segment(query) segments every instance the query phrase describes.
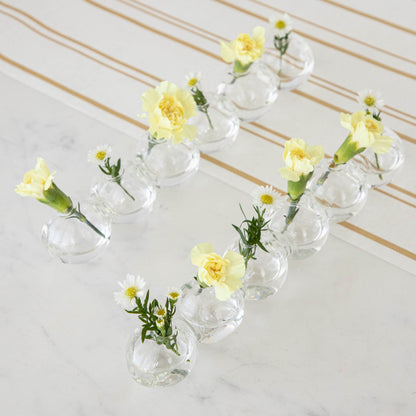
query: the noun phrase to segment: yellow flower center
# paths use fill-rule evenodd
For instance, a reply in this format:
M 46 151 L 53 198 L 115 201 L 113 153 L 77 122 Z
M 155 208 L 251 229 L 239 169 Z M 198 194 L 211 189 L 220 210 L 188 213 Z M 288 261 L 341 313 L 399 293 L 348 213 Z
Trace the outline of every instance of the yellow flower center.
M 178 298 L 179 298 L 179 293 L 177 292 L 173 292 L 169 293 L 169 296 L 174 300 Z
M 376 101 L 374 97 L 370 96 L 366 96 L 364 100 L 364 103 L 369 107 L 373 106 L 374 105 Z
M 160 101 L 158 106 L 161 111 L 162 115 L 167 118 L 170 122 L 173 128 L 180 128 L 187 122 L 184 118 L 184 110 L 182 105 L 174 96 L 164 95 Z
M 136 295 L 138 291 L 136 287 L 129 287 L 125 290 L 125 294 L 128 298 L 133 299 Z
M 159 309 L 156 313 L 156 316 L 160 317 L 164 317 L 166 314 L 166 310 L 163 308 Z
M 106 152 L 102 150 L 103 151 L 98 151 L 96 154 L 96 158 L 99 160 L 104 160 L 104 159 L 106 156 Z
M 310 159 L 310 156 L 299 147 L 297 147 L 297 148 L 290 151 L 290 155 L 293 160 L 293 158 L 302 159 Z
M 201 267 L 208 275 L 208 279 L 215 282 L 220 282 L 224 280 L 229 263 L 229 261 L 214 253 L 213 253 L 206 256 L 201 266 Z
M 243 33 L 245 34 L 240 34 L 237 39 L 237 44 L 240 51 L 245 53 L 249 53 L 254 50 L 256 45 L 254 40 L 247 34 Z
M 372 133 L 380 133 L 379 125 L 376 121 L 376 120 L 371 117 L 367 117 L 369 118 L 366 118 L 364 123 L 367 130 Z
M 268 205 L 273 204 L 274 199 L 273 198 L 272 196 L 267 194 L 262 194 L 264 195 L 261 195 L 260 199 L 262 203 Z
M 286 22 L 282 20 L 277 20 L 275 24 L 275 28 L 280 29 L 284 29 L 286 26 Z
M 188 86 L 195 86 L 197 84 L 198 80 L 197 78 L 192 78 L 188 80 Z

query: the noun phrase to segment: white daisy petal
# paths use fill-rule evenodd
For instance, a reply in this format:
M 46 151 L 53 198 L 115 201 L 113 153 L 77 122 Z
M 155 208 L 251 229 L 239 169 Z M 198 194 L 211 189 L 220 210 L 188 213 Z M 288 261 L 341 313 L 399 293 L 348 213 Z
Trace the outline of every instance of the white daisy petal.
M 261 208 L 262 209 L 266 209 L 267 211 L 276 210 L 285 203 L 285 197 L 281 195 L 270 186 L 260 186 L 256 188 L 252 193 L 253 201 L 253 205 Z
M 292 19 L 290 17 L 287 13 L 283 13 L 285 14 L 280 14 L 272 16 L 269 20 L 269 22 L 272 28 L 273 32 L 276 37 L 281 38 L 285 36 L 290 32 L 292 31 L 293 27 Z
M 186 86 L 187 88 L 191 88 L 198 85 L 200 82 L 202 77 L 201 72 L 189 72 L 185 77 L 186 82 Z
M 91 149 L 88 153 L 88 161 L 92 163 L 100 164 L 103 163 L 106 158 L 111 157 L 112 152 L 112 148 L 108 145 L 106 144 L 104 145 L 100 145 L 95 148 L 96 149 Z
M 375 115 L 380 112 L 381 109 L 384 105 L 384 100 L 381 93 L 377 91 L 370 89 L 364 89 L 358 92 L 358 101 L 361 105 L 364 110 L 368 110 L 371 114 Z
M 121 288 L 120 291 L 114 293 L 114 298 L 116 302 L 126 309 L 131 309 L 135 307 L 136 303 L 135 301 L 136 297 L 140 297 L 144 296 L 146 283 L 145 283 L 144 279 L 138 276 L 127 274 L 126 279 L 122 282 L 118 282 Z

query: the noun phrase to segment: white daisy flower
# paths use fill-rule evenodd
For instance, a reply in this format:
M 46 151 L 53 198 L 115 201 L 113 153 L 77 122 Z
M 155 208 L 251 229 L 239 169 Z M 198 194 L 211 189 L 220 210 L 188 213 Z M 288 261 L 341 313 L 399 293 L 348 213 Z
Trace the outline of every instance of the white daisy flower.
M 172 288 L 168 290 L 168 298 L 174 301 L 176 301 L 181 297 L 182 293 L 182 291 L 180 289 Z
M 164 327 L 165 322 L 163 318 L 158 318 L 156 322 L 156 326 L 160 329 Z
M 186 80 L 186 84 L 187 88 L 191 88 L 197 86 L 201 80 L 201 72 L 191 72 L 187 74 L 185 78 Z
M 88 161 L 94 163 L 99 163 L 97 164 L 103 163 L 106 158 L 110 157 L 112 152 L 112 148 L 108 145 L 100 145 L 95 148 L 96 149 L 91 149 L 88 153 Z
M 118 282 L 122 290 L 114 293 L 114 297 L 115 301 L 119 304 L 125 309 L 130 309 L 136 307 L 135 297 L 142 297 L 145 293 L 144 289 L 146 285 L 144 279 L 138 276 L 127 274 L 126 279 L 122 282 Z
M 369 111 L 370 113 L 374 114 L 375 112 L 379 112 L 384 105 L 384 100 L 380 92 L 373 90 L 369 89 L 365 89 L 358 92 L 358 101 L 364 109 Z
M 254 190 L 252 194 L 253 200 L 253 205 L 264 209 L 264 208 L 268 211 L 275 210 L 279 208 L 284 202 L 285 198 L 282 196 L 270 186 L 259 186 Z
M 166 315 L 166 309 L 162 307 L 160 307 L 156 309 L 155 316 L 157 316 L 159 318 L 164 318 Z
M 281 38 L 285 36 L 290 32 L 292 31 L 293 27 L 292 20 L 288 14 L 284 12 L 284 14 L 275 15 L 270 18 L 269 22 L 272 27 L 274 35 L 278 37 L 279 38 Z

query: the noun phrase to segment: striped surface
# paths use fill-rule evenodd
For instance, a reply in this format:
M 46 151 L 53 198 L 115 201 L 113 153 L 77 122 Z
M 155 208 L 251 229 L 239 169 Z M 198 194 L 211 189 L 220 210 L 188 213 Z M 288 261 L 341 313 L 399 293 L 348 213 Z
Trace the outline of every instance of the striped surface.
M 201 0 L 193 2 L 167 0 L 150 2 L 135 0 L 63 0 L 58 3 L 51 0 L 0 1 L 0 70 L 72 106 L 133 136 L 138 136 L 146 125 L 135 116 L 140 110 L 140 96 L 149 87 L 165 79 L 181 84 L 185 74 L 192 70 L 201 70 L 204 76 L 203 86 L 213 90 L 228 69 L 219 56 L 219 39 L 233 39 L 239 32 L 250 31 L 254 25 L 265 25 L 269 14 L 285 10 L 293 17 L 296 32 L 308 41 L 315 55 L 316 63 L 314 74 L 307 83 L 297 90 L 281 94 L 270 113 L 259 121 L 243 125 L 237 142 L 231 149 L 212 156 L 203 156 L 202 169 L 212 175 L 223 179 L 248 192 L 256 184 L 271 184 L 283 191 L 286 185 L 276 170 L 282 165 L 281 154 L 286 139 L 299 136 L 312 144 L 323 144 L 327 154 L 332 154 L 346 135 L 339 123 L 339 111 L 356 111 L 355 91 L 367 87 L 381 90 L 387 103 L 382 121 L 402 137 L 407 160 L 404 167 L 391 184 L 379 190 L 372 191 L 364 211 L 350 222 L 333 227 L 332 233 L 409 271 L 415 271 L 416 249 L 416 186 L 415 176 L 416 148 L 416 109 L 414 104 L 416 71 L 415 32 L 409 17 L 416 12 L 416 3 L 406 0 L 381 6 L 372 0 L 363 4 L 357 1 L 310 0 L 273 2 L 269 0 Z

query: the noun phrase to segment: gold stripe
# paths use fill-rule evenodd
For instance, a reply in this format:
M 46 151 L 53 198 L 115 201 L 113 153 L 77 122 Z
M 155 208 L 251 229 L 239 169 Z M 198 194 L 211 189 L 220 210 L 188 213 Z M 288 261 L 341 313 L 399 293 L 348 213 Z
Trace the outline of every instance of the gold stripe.
M 49 36 L 42 33 L 36 29 L 32 27 L 22 20 L 4 11 L 0 10 L 0 14 L 5 15 L 22 24 L 28 28 L 42 37 L 73 51 L 87 58 L 88 59 L 98 63 L 117 72 L 142 83 L 150 87 L 154 87 L 152 84 L 144 80 L 138 78 L 116 68 L 101 61 L 94 58 L 89 55 L 82 52 L 77 49 L 63 43 Z
M 416 198 L 416 194 L 401 187 L 397 185 L 390 183 L 386 185 L 398 191 L 408 195 L 414 198 Z
M 366 62 L 403 76 L 412 79 L 416 80 L 416 75 L 403 71 L 372 59 L 336 45 L 320 39 L 313 36 L 307 33 L 296 30 L 296 34 L 297 33 L 304 37 L 328 47 L 349 55 Z M 268 19 L 260 15 L 250 11 L 246 10 L 243 8 L 227 2 L 223 0 L 213 0 L 224 5 L 251 16 L 264 21 L 268 21 Z M 84 0 L 89 1 L 91 0 Z
M 361 235 L 366 237 L 394 251 L 398 252 L 403 255 L 413 260 L 416 260 L 416 254 L 397 245 L 372 233 L 369 232 L 357 226 L 347 222 L 338 223 L 348 229 L 352 231 L 357 232 Z
M 382 189 L 378 188 L 374 188 L 374 190 L 378 192 L 388 196 L 394 199 L 411 207 L 416 208 L 416 205 L 413 204 L 395 196 L 389 193 Z
M 209 51 L 192 44 L 181 39 L 173 36 L 169 34 L 165 33 L 145 24 L 141 23 L 141 22 L 123 14 L 99 4 L 91 0 L 83 0 L 86 2 L 94 6 L 117 16 L 130 22 L 144 29 L 152 32 L 160 36 L 165 37 L 173 41 L 205 54 L 213 58 L 222 62 L 221 57 Z
M 91 104 L 102 110 L 107 112 L 112 115 L 121 119 L 142 129 L 147 130 L 147 126 L 140 122 L 110 108 L 57 82 L 15 61 L 14 61 L 0 53 L 0 59 L 15 67 L 52 85 L 55 87 Z M 355 232 L 395 251 L 416 261 L 416 255 L 407 250 L 359 227 L 346 223 L 340 223 L 345 227 L 349 228 Z M 203 154 L 202 156 L 205 160 L 209 161 L 254 183 L 260 185 L 266 184 L 265 182 L 218 160 L 210 156 Z
M 395 28 L 411 34 L 416 35 L 416 31 L 414 31 L 408 28 L 399 25 L 393 22 L 385 20 L 376 16 L 371 15 L 367 13 L 357 10 L 342 4 L 340 4 L 334 1 L 330 0 L 321 0 L 336 7 L 338 7 L 351 12 L 362 16 L 386 25 L 390 27 L 394 27 Z
M 381 48 L 363 41 L 349 36 L 342 33 L 321 25 L 314 22 L 301 17 L 292 13 L 289 15 L 298 20 L 306 23 L 329 32 L 355 42 L 363 45 L 370 48 L 381 52 L 410 63 L 412 64 L 416 64 L 416 61 L 410 59 L 394 53 Z M 272 10 L 276 11 L 280 13 L 284 13 L 285 11 L 272 6 L 262 2 L 258 0 L 247 0 L 253 3 L 261 5 Z

